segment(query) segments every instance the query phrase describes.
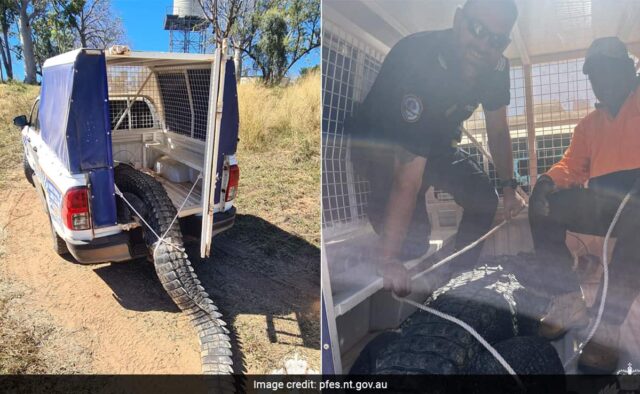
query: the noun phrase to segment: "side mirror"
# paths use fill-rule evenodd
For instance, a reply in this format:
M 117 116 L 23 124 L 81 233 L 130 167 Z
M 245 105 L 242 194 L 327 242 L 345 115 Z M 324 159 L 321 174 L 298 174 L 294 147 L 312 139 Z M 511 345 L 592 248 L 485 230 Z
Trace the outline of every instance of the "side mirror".
M 15 117 L 13 120 L 13 124 L 21 129 L 26 126 L 27 126 L 29 122 L 28 121 L 26 115 L 22 115 Z

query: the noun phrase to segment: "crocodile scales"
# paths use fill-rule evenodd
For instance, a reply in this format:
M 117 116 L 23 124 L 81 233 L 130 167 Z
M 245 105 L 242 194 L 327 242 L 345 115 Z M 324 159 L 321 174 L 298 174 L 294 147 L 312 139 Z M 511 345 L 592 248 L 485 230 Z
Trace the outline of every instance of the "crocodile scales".
M 188 316 L 197 333 L 201 346 L 202 371 L 206 374 L 232 374 L 231 342 L 221 314 L 201 284 L 183 248 L 182 234 L 178 222 L 171 223 L 177 212 L 161 184 L 150 176 L 125 165 L 118 165 L 115 170 L 116 183 L 127 199 L 145 219 L 157 234 L 166 234 L 164 242 L 159 242 L 151 230 L 145 227 L 144 237 L 153 255 L 153 262 L 156 273 L 163 287 L 177 306 Z M 218 380 L 225 383 L 221 388 L 232 392 L 233 380 Z
M 471 326 L 493 346 L 497 349 L 518 374 L 564 374 L 561 361 L 552 346 L 542 338 L 535 337 L 539 319 L 548 303 L 548 299 L 532 288 L 531 279 L 535 272 L 530 271 L 532 255 L 521 254 L 516 256 L 500 256 L 484 258 L 475 269 L 459 274 L 433 293 L 424 303 L 430 307 L 460 319 Z M 432 375 L 455 374 L 506 374 L 505 370 L 475 338 L 460 326 L 421 310 L 408 317 L 398 329 L 382 333 L 369 343 L 361 353 L 351 369 L 350 374 L 425 374 Z

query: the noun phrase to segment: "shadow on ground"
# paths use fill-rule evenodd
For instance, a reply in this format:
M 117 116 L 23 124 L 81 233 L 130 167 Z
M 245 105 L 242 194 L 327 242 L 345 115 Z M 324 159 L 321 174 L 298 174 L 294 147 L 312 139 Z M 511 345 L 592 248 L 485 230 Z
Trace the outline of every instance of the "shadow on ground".
M 211 258 L 199 259 L 199 243 L 191 242 L 186 244 L 187 253 L 202 284 L 221 311 L 232 332 L 232 339 L 235 343 L 234 362 L 236 372 L 245 371 L 243 350 L 250 353 L 252 346 L 247 343 L 240 343 L 237 334 L 236 319 L 241 315 L 255 315 L 264 316 L 264 322 L 249 330 L 244 327 L 245 337 L 265 335 L 264 326 L 266 322 L 266 334 L 270 343 L 304 347 L 315 350 L 320 347 L 319 326 L 320 253 L 318 247 L 258 217 L 250 215 L 237 215 L 234 227 L 214 238 Z M 125 308 L 141 312 L 158 310 L 178 313 L 179 309 L 175 306 L 158 281 L 152 265 L 143 259 L 128 263 L 114 263 L 96 268 L 95 272 L 110 286 L 117 301 Z M 296 330 L 281 328 L 290 327 L 293 322 Z
M 179 308 L 175 305 L 158 280 L 153 265 L 145 259 L 140 259 L 123 263 L 113 263 L 93 269 L 100 277 L 113 290 L 113 296 L 121 306 L 129 310 L 141 312 L 153 311 L 180 312 Z

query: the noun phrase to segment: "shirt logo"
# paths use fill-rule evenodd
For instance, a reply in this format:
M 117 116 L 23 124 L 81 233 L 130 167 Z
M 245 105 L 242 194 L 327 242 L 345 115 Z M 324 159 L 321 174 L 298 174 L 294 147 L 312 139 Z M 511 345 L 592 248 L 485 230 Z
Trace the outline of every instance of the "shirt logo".
M 417 96 L 412 94 L 408 94 L 403 97 L 401 108 L 401 113 L 403 118 L 406 122 L 413 123 L 419 120 L 423 111 L 423 105 L 421 99 Z

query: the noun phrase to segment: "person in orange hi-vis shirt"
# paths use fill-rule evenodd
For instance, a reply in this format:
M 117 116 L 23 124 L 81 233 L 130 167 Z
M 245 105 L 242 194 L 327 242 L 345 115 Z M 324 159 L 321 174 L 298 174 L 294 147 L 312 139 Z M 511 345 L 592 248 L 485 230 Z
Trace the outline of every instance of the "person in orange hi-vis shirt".
M 586 55 L 583 71 L 589 78 L 594 93 L 599 102 L 595 110 L 582 119 L 575 128 L 571 142 L 562 159 L 538 179 L 530 199 L 529 218 L 537 259 L 547 275 L 546 288 L 552 298 L 547 312 L 541 321 L 539 334 L 550 339 L 558 338 L 571 328 L 586 327 L 589 322 L 586 305 L 577 279 L 571 270 L 573 260 L 565 243 L 566 231 L 604 236 L 610 225 L 621 202 L 640 177 L 640 80 L 625 45 L 615 36 L 594 40 Z M 610 267 L 610 282 L 602 321 L 593 339 L 585 347 L 577 363 L 581 369 L 593 372 L 613 372 L 617 366 L 620 329 L 634 300 L 640 293 L 640 198 L 635 191 L 617 222 L 612 236 L 617 239 Z

